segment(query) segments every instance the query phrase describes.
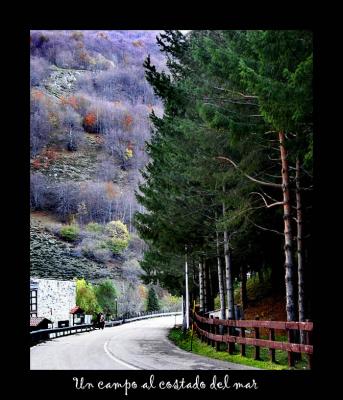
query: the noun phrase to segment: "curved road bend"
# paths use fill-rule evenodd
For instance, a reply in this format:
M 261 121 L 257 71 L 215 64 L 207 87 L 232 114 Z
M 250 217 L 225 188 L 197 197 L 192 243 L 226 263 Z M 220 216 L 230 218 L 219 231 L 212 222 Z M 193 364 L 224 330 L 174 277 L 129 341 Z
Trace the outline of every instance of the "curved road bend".
M 30 366 L 32 370 L 132 370 L 136 369 L 145 370 L 219 370 L 242 369 L 255 369 L 247 366 L 208 358 L 184 351 L 175 346 L 167 337 L 169 329 L 175 325 L 175 316 L 170 316 L 143 320 L 104 329 L 57 338 L 47 342 L 36 345 L 30 349 Z M 181 323 L 181 316 L 176 316 L 176 322 Z

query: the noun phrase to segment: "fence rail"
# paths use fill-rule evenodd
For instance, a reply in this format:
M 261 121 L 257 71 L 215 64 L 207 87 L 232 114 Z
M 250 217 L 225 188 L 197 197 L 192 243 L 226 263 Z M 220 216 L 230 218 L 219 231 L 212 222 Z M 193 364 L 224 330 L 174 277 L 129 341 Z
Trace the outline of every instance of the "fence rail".
M 193 325 L 199 336 L 202 341 L 206 340 L 207 342 L 218 350 L 220 343 L 227 343 L 229 353 L 233 354 L 236 344 L 240 345 L 241 356 L 246 356 L 246 345 L 255 346 L 255 359 L 260 360 L 260 347 L 268 348 L 270 352 L 270 360 L 275 363 L 275 350 L 282 350 L 288 352 L 288 363 L 289 367 L 293 367 L 295 363 L 294 353 L 305 353 L 308 358 L 308 363 L 310 370 L 312 367 L 312 359 L 313 349 L 312 340 L 313 322 L 308 321 L 304 322 L 266 321 L 254 320 L 223 320 L 213 316 L 209 318 L 202 316 L 195 312 L 193 320 Z M 287 332 L 288 342 L 275 341 L 275 330 L 283 330 Z M 260 328 L 264 328 L 269 330 L 268 339 L 260 339 Z M 296 332 L 303 332 L 302 337 L 303 343 L 294 343 Z M 254 337 L 246 337 L 246 329 L 250 327 L 253 331 Z

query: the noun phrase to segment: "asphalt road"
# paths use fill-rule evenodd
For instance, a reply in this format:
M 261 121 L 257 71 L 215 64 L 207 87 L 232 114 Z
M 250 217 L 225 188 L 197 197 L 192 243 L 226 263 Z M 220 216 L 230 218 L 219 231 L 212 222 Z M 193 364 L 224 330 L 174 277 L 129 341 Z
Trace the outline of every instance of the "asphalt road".
M 36 345 L 30 349 L 30 369 L 35 370 L 132 370 L 136 369 L 145 370 L 219 370 L 242 369 L 255 369 L 247 366 L 211 359 L 181 350 L 172 343 L 167 337 L 169 329 L 175 325 L 181 323 L 181 316 L 169 316 L 142 320 L 122 325 L 58 338 Z

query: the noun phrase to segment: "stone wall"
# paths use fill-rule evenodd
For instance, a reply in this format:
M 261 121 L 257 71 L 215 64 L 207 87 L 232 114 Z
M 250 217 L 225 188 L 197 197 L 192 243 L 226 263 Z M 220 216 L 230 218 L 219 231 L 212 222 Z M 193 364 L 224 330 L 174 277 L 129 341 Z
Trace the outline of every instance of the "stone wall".
M 72 315 L 69 313 L 71 308 L 76 305 L 76 281 L 71 281 L 48 279 L 31 278 L 30 283 L 31 287 L 38 286 L 37 293 L 37 317 L 44 317 L 49 319 L 53 322 L 53 326 L 57 327 L 59 321 L 69 320 L 72 326 Z

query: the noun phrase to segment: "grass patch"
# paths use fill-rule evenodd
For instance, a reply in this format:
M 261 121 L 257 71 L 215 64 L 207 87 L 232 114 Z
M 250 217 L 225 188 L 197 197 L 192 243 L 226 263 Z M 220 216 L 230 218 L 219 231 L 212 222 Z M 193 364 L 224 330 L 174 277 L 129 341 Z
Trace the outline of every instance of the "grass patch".
M 273 363 L 269 361 L 269 349 L 260 348 L 260 361 L 254 359 L 254 346 L 250 346 L 246 345 L 246 358 L 240 355 L 238 346 L 236 344 L 236 350 L 235 354 L 229 354 L 226 350 L 226 344 L 222 343 L 219 351 L 202 341 L 194 334 L 193 338 L 192 351 L 193 353 L 212 358 L 224 361 L 226 361 L 258 368 L 270 370 L 282 370 L 289 369 L 287 363 L 287 352 L 279 350 L 275 350 L 275 357 L 277 362 Z M 168 335 L 169 339 L 182 349 L 189 352 L 191 348 L 191 331 L 188 331 L 184 334 L 180 328 L 172 328 Z M 302 359 L 297 362 L 295 368 L 290 368 L 293 369 L 300 370 L 307 369 L 307 357 L 302 354 Z

